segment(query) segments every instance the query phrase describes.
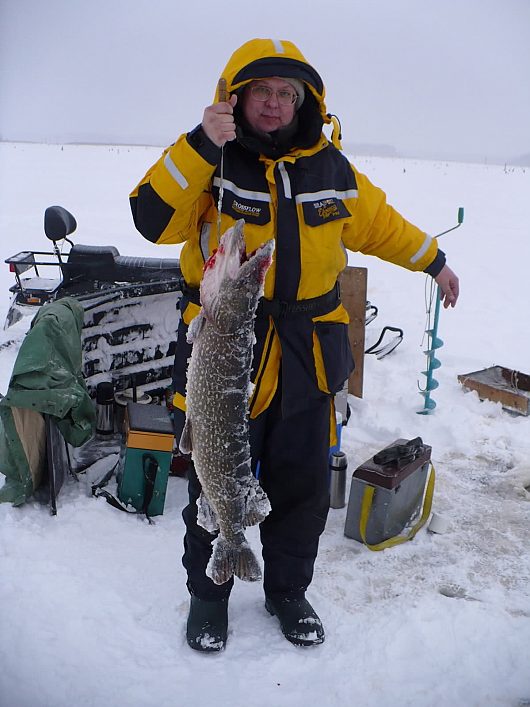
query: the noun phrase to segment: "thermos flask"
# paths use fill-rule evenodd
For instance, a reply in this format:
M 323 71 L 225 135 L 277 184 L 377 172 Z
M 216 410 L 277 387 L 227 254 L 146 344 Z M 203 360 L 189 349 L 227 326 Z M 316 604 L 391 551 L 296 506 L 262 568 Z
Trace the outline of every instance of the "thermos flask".
M 111 435 L 114 431 L 114 390 L 112 382 L 100 382 L 96 388 L 96 433 L 100 435 Z
M 347 458 L 345 453 L 341 451 L 335 451 L 330 456 L 330 507 L 336 509 L 342 508 L 346 505 L 345 496 L 346 482 L 347 462 Z

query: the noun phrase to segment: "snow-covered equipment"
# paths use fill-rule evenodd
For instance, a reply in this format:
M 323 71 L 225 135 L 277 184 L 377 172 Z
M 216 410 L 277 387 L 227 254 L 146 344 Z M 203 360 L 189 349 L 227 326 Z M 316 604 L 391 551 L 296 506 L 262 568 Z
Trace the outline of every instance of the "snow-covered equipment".
M 123 257 L 114 246 L 90 246 L 73 243 L 68 237 L 77 228 L 75 218 L 61 206 L 53 206 L 46 209 L 44 221 L 45 234 L 53 242 L 53 252 L 39 251 L 22 251 L 6 260 L 17 281 L 10 289 L 13 295 L 4 329 L 18 321 L 24 314 L 36 312 L 40 306 L 70 296 L 83 306 L 84 316 L 82 335 L 83 373 L 90 395 L 94 397 L 98 383 L 111 379 L 116 391 L 129 390 L 133 377 L 139 393 L 161 398 L 171 383 L 174 350 L 179 317 L 178 302 L 182 294 L 183 280 L 178 259 Z M 42 277 L 51 274 L 56 277 Z
M 411 440 L 398 439 L 362 464 L 353 472 L 344 531 L 345 535 L 365 544 L 370 550 L 380 551 L 412 539 L 428 519 L 431 509 L 434 490 L 435 476 L 431 461 L 431 447 L 423 443 L 422 438 L 418 437 Z M 407 526 L 408 530 L 405 534 L 401 534 Z
M 436 351 L 443 346 L 443 340 L 438 335 L 441 295 L 441 288 L 437 286 L 432 278 L 428 277 L 426 284 L 426 289 L 429 285 L 429 296 L 426 297 L 427 326 L 425 332 L 427 336 L 428 346 L 424 352 L 427 358 L 426 370 L 420 372 L 426 376 L 426 383 L 424 388 L 420 388 L 420 393 L 424 398 L 424 405 L 422 410 L 418 411 L 418 414 L 431 414 L 436 407 L 436 403 L 430 394 L 439 387 L 439 383 L 434 377 L 434 371 L 441 367 L 441 362 L 437 356 Z M 458 211 L 457 225 L 440 233 L 434 237 L 437 238 L 456 229 L 462 224 L 464 216 L 464 210 L 461 206 Z M 434 316 L 432 317 L 433 302 L 435 302 L 434 311 Z
M 495 402 L 500 402 L 503 408 L 511 412 L 527 416 L 530 414 L 530 375 L 502 366 L 497 365 L 465 374 L 458 375 L 458 380 L 467 391 L 476 391 L 481 400 L 489 400 Z

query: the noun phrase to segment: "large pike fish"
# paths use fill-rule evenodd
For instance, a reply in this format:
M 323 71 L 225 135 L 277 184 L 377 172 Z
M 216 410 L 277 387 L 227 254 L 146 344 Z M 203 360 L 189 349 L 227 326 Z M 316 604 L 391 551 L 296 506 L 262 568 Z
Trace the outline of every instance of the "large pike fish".
M 248 409 L 254 330 L 253 323 L 266 272 L 271 263 L 274 244 L 271 240 L 247 257 L 243 235 L 244 220 L 240 220 L 222 236 L 218 249 L 205 264 L 200 290 L 202 310 L 189 327 L 188 340 L 193 346 L 188 365 L 186 400 L 186 420 L 179 446 L 182 452 L 191 454 L 203 490 L 198 501 L 198 523 L 211 533 L 219 531 L 207 569 L 207 575 L 217 584 L 223 584 L 234 574 L 243 580 L 254 581 L 261 579 L 260 566 L 244 535 L 245 528 L 261 522 L 271 510 L 269 500 L 252 473 L 249 442 Z

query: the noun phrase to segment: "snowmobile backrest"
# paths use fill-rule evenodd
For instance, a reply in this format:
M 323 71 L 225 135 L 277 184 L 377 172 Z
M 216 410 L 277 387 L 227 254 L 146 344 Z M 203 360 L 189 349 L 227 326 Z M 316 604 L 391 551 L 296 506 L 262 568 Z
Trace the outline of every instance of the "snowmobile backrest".
M 61 206 L 50 206 L 45 210 L 44 221 L 44 228 L 46 236 L 55 243 L 56 241 L 61 240 L 75 231 L 77 224 L 73 215 Z

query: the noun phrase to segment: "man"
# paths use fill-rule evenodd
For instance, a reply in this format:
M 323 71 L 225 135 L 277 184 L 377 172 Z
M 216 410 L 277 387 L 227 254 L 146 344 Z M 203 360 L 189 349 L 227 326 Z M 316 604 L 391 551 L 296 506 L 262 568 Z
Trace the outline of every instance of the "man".
M 189 348 L 185 340 L 186 327 L 199 310 L 198 289 L 204 262 L 217 246 L 218 236 L 242 216 L 248 252 L 272 237 L 276 240 L 274 261 L 266 276 L 264 296 L 255 322 L 254 387 L 250 403 L 250 429 L 253 469 L 259 465 L 259 480 L 271 500 L 272 511 L 260 527 L 263 550 L 266 609 L 278 617 L 284 636 L 295 645 L 316 645 L 325 639 L 321 621 L 305 597 L 329 507 L 328 454 L 334 431 L 333 397 L 354 368 L 347 335 L 348 315 L 341 304 L 336 279 L 347 263 L 346 249 L 379 257 L 411 270 L 428 272 L 440 284 L 445 306 L 456 305 L 459 282 L 433 239 L 408 222 L 386 203 L 385 194 L 355 169 L 338 150 L 337 126 L 325 109 L 323 80 L 292 42 L 254 38 L 232 55 L 223 73 L 230 99 L 206 107 L 201 124 L 171 145 L 130 195 L 135 225 L 148 240 L 159 243 L 185 243 L 180 257 L 187 288 L 182 303 L 174 375 L 176 409 L 185 410 L 185 375 Z M 189 480 L 190 501 L 183 514 L 186 525 L 184 562 L 191 599 L 186 638 L 192 648 L 205 651 L 218 650 L 226 645 L 228 600 L 233 580 L 218 587 L 205 575 L 213 537 L 197 525 L 196 501 L 202 489 L 192 469 Z M 335 124 L 331 142 L 322 133 L 323 124 Z M 176 411 L 176 434 L 180 432 L 185 414 Z M 220 226 L 217 207 L 222 187 Z

